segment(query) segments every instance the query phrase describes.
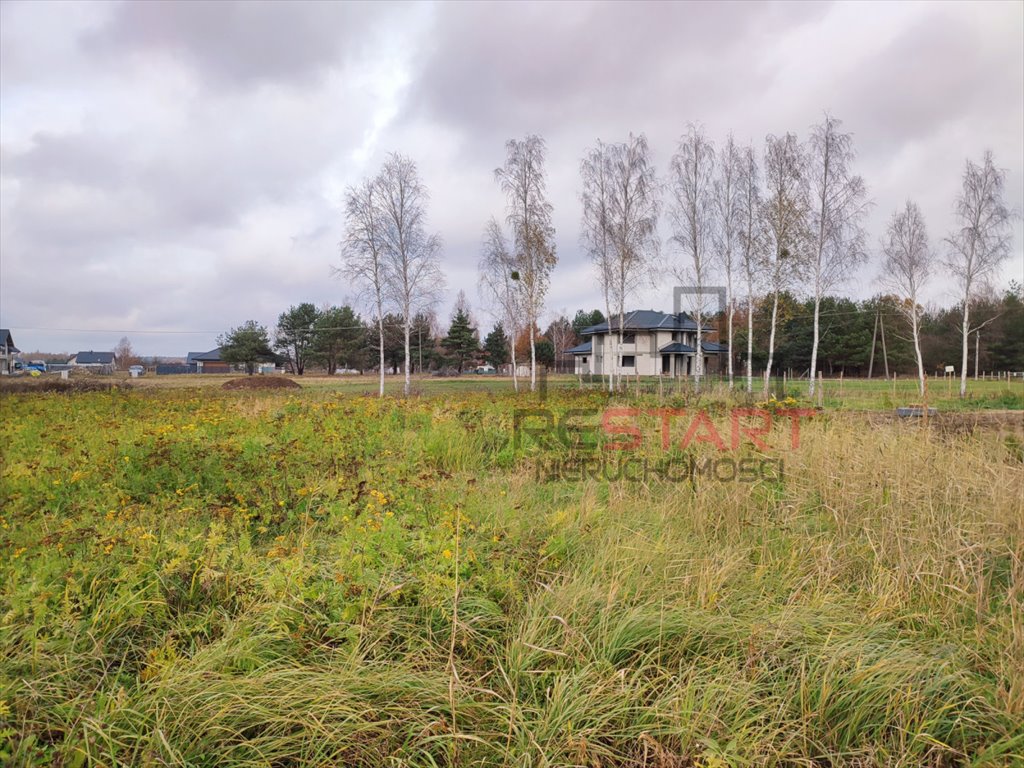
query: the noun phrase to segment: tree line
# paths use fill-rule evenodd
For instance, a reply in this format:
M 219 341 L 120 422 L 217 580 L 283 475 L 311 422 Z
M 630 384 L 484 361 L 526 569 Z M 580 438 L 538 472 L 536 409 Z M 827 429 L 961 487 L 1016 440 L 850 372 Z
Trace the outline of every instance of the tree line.
M 819 341 L 817 363 L 824 376 L 918 376 L 918 348 L 926 375 L 940 376 L 959 360 L 962 312 L 959 306 L 923 308 L 919 313 L 917 344 L 907 313 L 907 301 L 894 294 L 879 294 L 863 302 L 828 293 L 818 301 Z M 300 376 L 311 366 L 332 375 L 340 371 L 378 371 L 380 342 L 376 320 L 364 318 L 351 306 L 316 308 L 312 303 L 301 303 L 282 312 L 271 331 L 251 320 L 221 337 L 223 360 L 243 364 L 252 372 L 259 361 L 281 363 Z M 432 311 L 415 315 L 410 325 L 410 365 L 413 373 L 462 373 L 485 361 L 499 370 L 511 363 L 514 354 L 522 361 L 529 357 L 530 333 L 524 327 L 514 337 L 499 319 L 482 336 L 465 295 L 460 293 L 446 331 Z M 748 318 L 745 306 L 734 310 L 736 346 L 730 357 L 737 368 L 763 369 L 767 363 L 767 340 L 773 311 L 776 316 L 775 368 L 794 374 L 809 370 L 814 327 L 815 301 L 784 289 L 776 300 L 771 292 L 755 296 L 753 316 Z M 972 308 L 973 326 L 968 372 L 1024 371 L 1024 287 L 1015 281 L 1002 294 L 988 292 L 976 299 Z M 572 370 L 572 360 L 565 351 L 585 340 L 582 331 L 607 319 L 601 309 L 578 310 L 571 319 L 561 314 L 532 332 L 537 363 L 553 370 Z M 403 318 L 390 312 L 384 316 L 384 373 L 399 374 L 405 361 Z M 716 312 L 709 318 L 722 327 L 728 318 Z M 747 338 L 747 328 L 754 328 L 754 339 Z M 752 358 L 746 358 L 746 348 L 754 349 Z
M 308 368 L 315 368 L 331 375 L 344 371 L 363 373 L 379 370 L 383 359 L 383 373 L 400 374 L 405 364 L 405 322 L 401 315 L 387 312 L 379 323 L 376 318 L 364 318 L 350 305 L 317 307 L 308 301 L 290 307 L 281 313 L 273 330 L 252 319 L 218 337 L 222 361 L 245 366 L 251 375 L 261 362 L 283 365 L 296 375 L 303 375 Z M 412 373 L 438 372 L 459 375 L 481 363 L 487 363 L 497 369 L 508 365 L 515 353 L 521 361 L 529 354 L 530 334 L 523 329 L 515 339 L 509 335 L 499 320 L 482 339 L 465 293 L 460 292 L 447 329 L 443 330 L 434 311 L 419 312 L 409 324 L 409 365 Z M 565 351 L 580 341 L 582 328 L 604 321 L 602 312 L 580 310 L 571 322 L 562 315 L 550 322 L 544 332 L 537 327 L 533 335 L 536 360 L 541 365 L 554 369 L 560 356 L 565 364 Z
M 623 143 L 598 143 L 581 161 L 582 243 L 595 266 L 603 291 L 607 314 L 619 318 L 619 344 L 626 305 L 639 287 L 666 273 L 688 288 L 699 350 L 710 285 L 725 285 L 724 337 L 730 351 L 726 374 L 730 386 L 734 385 L 735 343 L 746 344 L 746 389 L 752 392 L 754 365 L 761 366 L 765 391 L 773 372 L 799 360 L 798 371 L 807 376 L 809 395 L 814 395 L 822 341 L 822 311 L 827 299 L 867 260 L 870 247 L 863 223 L 871 204 L 863 178 L 856 173 L 853 135 L 843 131 L 839 120 L 827 115 L 804 142 L 794 133 L 767 136 L 760 152 L 754 145 L 740 146 L 730 134 L 719 148 L 698 125 L 690 125 L 678 143 L 665 179 L 658 181 L 645 137 L 629 135 Z M 970 321 L 973 306 L 1010 252 L 1011 213 L 1004 202 L 1005 172 L 997 168 L 989 151 L 979 164 L 967 159 L 955 208 L 957 228 L 943 239 L 941 247 L 932 246 L 920 209 L 911 201 L 893 214 L 877 247 L 883 257 L 878 283 L 892 295 L 910 330 L 920 387 L 924 391 L 925 361 L 921 338 L 926 319 L 921 296 L 926 285 L 943 271 L 960 290 L 960 393 L 966 393 L 969 339 L 981 326 Z M 811 320 L 800 355 L 783 354 L 779 312 L 795 293 L 809 297 Z M 672 233 L 663 251 L 657 233 L 657 219 L 664 206 Z M 703 362 L 700 353 L 695 358 L 695 384 L 699 389 Z M 745 315 L 746 330 L 736 330 L 737 313 Z M 616 370 L 608 376 L 609 389 L 615 388 Z
M 937 321 L 921 304 L 928 283 L 944 273 L 958 288 L 960 393 L 966 393 L 970 339 L 997 321 L 977 314 L 1000 264 L 1010 255 L 1012 214 L 1004 202 L 1005 172 L 996 166 L 991 152 L 964 163 L 961 191 L 954 203 L 957 227 L 934 245 L 919 208 L 910 200 L 893 214 L 877 245 L 870 244 L 863 222 L 872 204 L 863 178 L 857 174 L 853 136 L 828 115 L 803 140 L 794 133 L 767 136 L 762 146 L 739 144 L 730 134 L 718 147 L 699 125 L 690 124 L 678 142 L 664 178 L 656 172 L 646 137 L 630 134 L 622 142 L 597 142 L 580 159 L 580 245 L 592 262 L 603 303 L 602 319 L 612 318 L 621 345 L 625 312 L 643 285 L 666 284 L 666 275 L 687 288 L 687 309 L 696 321 L 698 350 L 706 324 L 718 311 L 706 303 L 712 288 L 724 284 L 727 308 L 718 321 L 729 351 L 725 375 L 730 387 L 743 370 L 747 391 L 753 391 L 755 366 L 762 371 L 764 390 L 774 372 L 791 368 L 808 378 L 809 395 L 814 395 L 816 373 L 833 371 L 838 360 L 824 342 L 841 330 L 833 320 L 838 309 L 881 318 L 882 312 L 837 296 L 836 291 L 865 263 L 872 248 L 883 256 L 878 282 L 886 296 L 872 301 L 904 319 L 887 321 L 899 361 L 901 337 L 908 336 L 921 389 L 936 355 L 952 365 L 948 348 L 938 354 L 927 337 Z M 273 344 L 268 334 L 253 340 L 261 355 L 285 348 L 296 372 L 302 371 L 306 357 L 337 366 L 371 341 L 377 357 L 374 365 L 359 357 L 360 365 L 380 371 L 380 395 L 387 368 L 404 371 L 406 394 L 429 339 L 437 341 L 425 359 L 436 365 L 444 349 L 460 369 L 473 358 L 510 362 L 517 390 L 519 361 L 529 359 L 530 389 L 535 389 L 537 366 L 558 359 L 573 321 L 563 317 L 542 333 L 540 324 L 557 259 L 552 205 L 546 194 L 546 144 L 541 136 L 506 141 L 504 162 L 492 174 L 505 199 L 504 210 L 484 223 L 478 269 L 480 295 L 496 325 L 480 345 L 475 329 L 468 334 L 469 311 L 458 323 L 459 342 L 439 338 L 433 311 L 445 288 L 439 261 L 442 240 L 426 223 L 429 194 L 411 158 L 393 152 L 376 174 L 345 190 L 340 273 L 356 291 L 370 318 L 363 323 L 351 307 L 317 309 L 301 304 L 295 317 L 282 315 Z M 621 371 L 613 366 L 606 379 L 610 390 L 621 384 Z M 698 389 L 704 376 L 702 355 L 697 354 L 694 380 Z M 320 314 L 346 311 L 347 321 L 321 319 Z M 331 331 L 348 327 L 361 341 Z M 665 217 L 670 236 L 662 242 L 661 220 Z M 949 311 L 942 312 L 947 341 Z

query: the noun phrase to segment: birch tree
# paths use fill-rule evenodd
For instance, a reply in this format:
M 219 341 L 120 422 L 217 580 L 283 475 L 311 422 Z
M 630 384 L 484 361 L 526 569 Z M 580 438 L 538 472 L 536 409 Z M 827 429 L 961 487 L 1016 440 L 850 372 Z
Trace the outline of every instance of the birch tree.
M 611 287 L 614 281 L 613 252 L 610 221 L 611 217 L 611 178 L 608 146 L 598 139 L 597 145 L 586 154 L 581 162 L 580 169 L 582 185 L 581 198 L 583 210 L 580 240 L 583 247 L 595 267 L 603 296 L 610 337 L 611 305 Z M 612 356 L 615 365 L 605 364 L 609 393 L 615 389 L 615 374 L 618 370 L 619 351 L 615 349 Z M 596 357 L 596 349 L 591 353 Z
M 925 392 L 925 373 L 920 341 L 920 328 L 922 308 L 919 302 L 921 291 L 932 273 L 934 257 L 929 246 L 925 223 L 920 210 L 915 203 L 908 201 L 903 210 L 893 214 L 887 229 L 886 238 L 882 243 L 883 261 L 883 282 L 903 299 L 901 309 L 910 321 L 918 371 L 919 391 L 923 398 Z
M 426 207 L 429 196 L 411 159 L 393 152 L 385 162 L 375 182 L 375 193 L 381 220 L 386 289 L 402 317 L 404 337 L 404 392 L 407 397 L 411 389 L 411 330 L 415 313 L 429 309 L 438 299 L 445 283 L 437 260 L 441 245 L 440 236 L 426 231 Z
M 747 325 L 746 386 L 748 394 L 753 391 L 753 324 L 755 291 L 759 283 L 760 266 L 763 262 L 763 249 L 765 241 L 761 212 L 762 202 L 758 164 L 753 146 L 748 146 L 743 152 L 741 158 L 739 183 L 740 193 L 740 263 L 745 280 L 746 296 Z
M 552 271 L 557 261 L 552 220 L 553 209 L 546 196 L 546 174 L 544 167 L 546 156 L 546 144 L 539 135 L 531 135 L 522 140 L 512 139 L 506 142 L 506 160 L 504 166 L 495 170 L 495 177 L 507 197 L 507 211 L 506 220 L 513 233 L 512 244 L 516 269 L 512 276 L 521 286 L 522 304 L 529 333 L 531 364 L 531 391 L 536 390 L 536 338 L 538 321 L 543 309 Z
M 559 360 L 564 358 L 566 350 L 575 342 L 575 332 L 563 308 L 554 319 L 547 328 L 545 334 L 553 346 L 556 374 L 558 370 Z
M 734 387 L 734 366 L 733 333 L 735 308 L 734 285 L 734 276 L 741 263 L 742 242 L 744 219 L 744 157 L 730 133 L 720 154 L 719 169 L 714 185 L 715 212 L 717 220 L 714 229 L 714 239 L 718 263 L 725 278 L 726 298 L 727 346 L 728 350 L 727 373 L 729 389 Z
M 968 159 L 965 166 L 961 193 L 956 202 L 955 208 L 959 229 L 945 238 L 950 251 L 946 263 L 958 284 L 963 302 L 961 380 L 959 393 L 961 398 L 966 397 L 969 334 L 973 331 L 970 327 L 970 305 L 972 300 L 1010 253 L 1011 237 L 1011 214 L 1004 202 L 1005 171 L 995 167 L 992 153 L 986 150 L 980 166 Z
M 376 183 L 372 180 L 365 180 L 361 185 L 349 187 L 345 194 L 345 234 L 342 242 L 343 274 L 362 290 L 372 309 L 378 332 L 379 372 L 379 398 L 384 396 L 385 356 L 385 347 L 383 326 L 386 302 L 388 298 L 387 278 L 384 260 L 385 247 L 383 225 L 383 217 L 378 200 Z
M 866 260 L 862 219 L 868 208 L 865 185 L 861 177 L 851 173 L 851 165 L 854 158 L 852 134 L 839 131 L 842 122 L 826 115 L 824 122 L 814 127 L 810 138 L 809 177 L 814 207 L 811 217 L 812 246 L 809 255 L 809 268 L 814 300 L 813 336 L 809 380 L 809 393 L 812 397 L 815 392 L 818 350 L 820 339 L 820 310 L 822 297 L 831 291 L 847 278 L 851 271 Z
M 624 337 L 624 323 L 626 302 L 649 276 L 652 261 L 656 258 L 660 245 L 657 233 L 659 202 L 656 176 L 645 135 L 630 134 L 626 142 L 614 144 L 608 148 L 609 178 L 611 185 L 608 224 L 612 248 L 611 295 L 618 311 L 618 346 L 621 351 Z M 621 377 L 621 359 L 616 358 L 617 369 Z
M 762 204 L 762 213 L 767 239 L 764 268 L 773 299 L 767 363 L 764 374 L 764 392 L 767 394 L 774 358 L 780 292 L 801 275 L 806 254 L 809 205 L 806 181 L 805 160 L 803 148 L 794 134 L 788 133 L 780 137 L 769 135 L 766 140 L 764 168 L 766 197 Z
M 486 225 L 483 240 L 483 251 L 478 267 L 480 289 L 490 306 L 494 307 L 492 314 L 509 332 L 513 386 L 515 391 L 519 391 L 515 342 L 520 330 L 523 316 L 520 287 L 515 279 L 516 268 L 515 261 L 498 221 L 492 217 Z
M 698 126 L 691 125 L 686 135 L 681 139 L 676 153 L 671 160 L 670 171 L 672 194 L 672 211 L 673 239 L 684 255 L 684 264 L 675 270 L 678 279 L 692 281 L 695 292 L 694 318 L 697 328 L 696 334 L 694 375 L 695 389 L 699 392 L 703 370 L 702 332 L 703 328 L 703 290 L 707 285 L 711 270 L 715 215 L 714 181 L 715 153 L 713 145 Z

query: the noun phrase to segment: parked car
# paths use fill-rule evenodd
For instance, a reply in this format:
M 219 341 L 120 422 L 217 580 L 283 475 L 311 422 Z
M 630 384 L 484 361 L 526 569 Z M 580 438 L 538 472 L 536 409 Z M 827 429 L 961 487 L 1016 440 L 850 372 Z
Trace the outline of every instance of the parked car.
M 134 378 L 144 375 L 145 371 L 144 366 L 140 365 L 133 365 L 128 367 L 128 371 L 131 377 Z
M 489 364 L 485 364 L 477 367 L 475 370 L 475 374 L 484 374 L 488 375 L 495 374 L 497 372 L 495 368 Z

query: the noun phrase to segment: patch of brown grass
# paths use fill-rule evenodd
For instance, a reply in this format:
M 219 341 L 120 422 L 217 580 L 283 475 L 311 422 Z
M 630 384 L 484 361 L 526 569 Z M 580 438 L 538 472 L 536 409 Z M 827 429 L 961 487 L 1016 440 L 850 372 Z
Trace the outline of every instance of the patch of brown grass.
M 229 380 L 222 385 L 222 388 L 226 390 L 257 390 L 280 389 L 300 389 L 301 387 L 298 383 L 291 379 L 280 376 L 247 376 Z

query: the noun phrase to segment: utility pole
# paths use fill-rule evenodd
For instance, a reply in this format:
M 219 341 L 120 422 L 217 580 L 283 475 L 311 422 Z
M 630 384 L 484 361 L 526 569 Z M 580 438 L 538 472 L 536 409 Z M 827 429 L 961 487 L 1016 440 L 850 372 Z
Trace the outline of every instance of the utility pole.
M 422 376 L 423 371 L 422 354 L 422 322 L 417 326 L 418 342 L 419 372 Z
M 978 380 L 979 373 L 980 331 L 980 326 L 975 332 L 976 341 L 975 346 L 974 376 L 974 381 Z
M 980 341 L 980 330 L 1003 314 L 1003 312 L 1001 312 L 981 323 L 972 330 L 976 337 L 975 350 L 974 380 L 977 381 L 979 376 Z
M 881 341 L 885 375 L 885 379 L 889 380 L 889 372 L 884 326 L 884 318 L 879 314 L 881 333 Z
M 868 380 L 872 379 L 873 373 L 873 368 L 878 330 L 879 320 L 879 313 L 876 307 L 876 315 L 872 340 L 870 359 L 869 363 Z

